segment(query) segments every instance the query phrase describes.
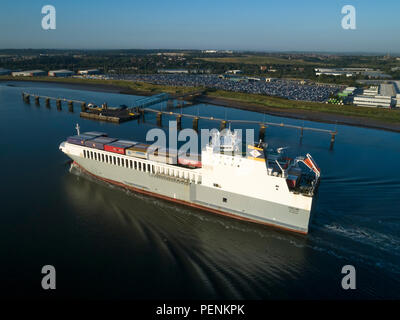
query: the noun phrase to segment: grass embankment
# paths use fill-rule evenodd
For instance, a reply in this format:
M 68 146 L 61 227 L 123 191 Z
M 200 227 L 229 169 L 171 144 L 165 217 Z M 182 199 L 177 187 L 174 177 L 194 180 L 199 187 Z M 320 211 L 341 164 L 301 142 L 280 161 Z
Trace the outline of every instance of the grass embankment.
M 61 83 L 76 84 L 86 85 L 109 86 L 119 88 L 133 94 L 153 94 L 162 92 L 166 92 L 172 94 L 181 94 L 191 92 L 201 88 L 195 87 L 171 86 L 154 84 L 142 82 L 136 82 L 125 80 L 104 80 L 92 79 L 70 78 L 39 77 L 20 77 L 4 76 L 0 76 L 0 80 L 21 81 L 28 81 L 51 82 Z
M 221 98 L 233 101 L 252 104 L 260 106 L 260 112 L 262 108 L 280 110 L 284 111 L 295 110 L 317 113 L 317 112 L 341 115 L 352 117 L 358 117 L 367 118 L 379 121 L 394 123 L 400 123 L 400 110 L 392 109 L 386 109 L 363 107 L 359 107 L 351 105 L 345 105 L 341 106 L 329 104 L 313 102 L 299 101 L 289 100 L 281 98 L 257 94 L 251 94 L 225 91 L 221 90 L 211 91 L 206 92 L 206 96 L 214 98 Z

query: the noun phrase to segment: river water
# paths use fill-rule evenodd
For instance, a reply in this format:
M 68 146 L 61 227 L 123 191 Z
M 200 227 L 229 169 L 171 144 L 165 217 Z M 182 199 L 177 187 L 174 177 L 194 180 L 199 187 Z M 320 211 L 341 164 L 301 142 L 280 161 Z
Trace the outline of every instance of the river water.
M 55 84 L 4 82 L 0 84 L 1 184 L 0 244 L 1 252 L 1 295 L 7 297 L 48 298 L 173 299 L 177 298 L 192 299 L 387 299 L 400 298 L 400 133 L 337 125 L 338 133 L 333 151 L 329 149 L 330 135 L 306 132 L 301 143 L 298 132 L 292 129 L 267 127 L 267 142 L 273 147 L 288 146 L 289 156 L 311 153 L 322 170 L 322 177 L 309 234 L 305 236 L 223 217 L 136 194 L 92 179 L 79 172 L 70 172 L 68 159 L 57 147 L 67 136 L 75 134 L 74 126 L 78 121 L 83 131 L 104 131 L 115 137 L 144 141 L 148 130 L 156 126 L 154 116 L 147 116 L 144 124 L 133 121 L 117 125 L 78 118 L 80 107 L 76 104 L 74 113 L 68 112 L 66 105 L 58 112 L 53 101 L 51 108 L 23 103 L 21 96 L 22 91 L 102 103 L 107 101 L 109 105 L 131 104 L 138 96 L 80 90 Z M 263 114 L 209 105 L 186 107 L 183 112 L 225 118 L 263 120 Z M 57 273 L 57 289 L 51 292 L 41 289 L 41 267 L 53 264 Z M 343 265 L 353 265 L 356 270 L 356 290 L 344 290 L 341 285 Z M 266 121 L 303 124 L 302 120 L 265 116 Z M 334 130 L 334 125 L 304 121 L 304 125 Z M 211 128 L 220 125 L 213 122 L 200 120 L 200 128 Z M 192 128 L 191 119 L 183 119 L 182 128 Z M 241 124 L 232 128 L 251 128 Z

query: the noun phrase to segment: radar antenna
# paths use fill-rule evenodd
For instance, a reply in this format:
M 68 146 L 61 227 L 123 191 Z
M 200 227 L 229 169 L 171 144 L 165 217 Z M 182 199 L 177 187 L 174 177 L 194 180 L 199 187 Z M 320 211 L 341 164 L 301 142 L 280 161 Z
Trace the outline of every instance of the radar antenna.
M 77 132 L 77 135 L 80 135 L 80 127 L 78 123 L 77 123 L 75 128 Z

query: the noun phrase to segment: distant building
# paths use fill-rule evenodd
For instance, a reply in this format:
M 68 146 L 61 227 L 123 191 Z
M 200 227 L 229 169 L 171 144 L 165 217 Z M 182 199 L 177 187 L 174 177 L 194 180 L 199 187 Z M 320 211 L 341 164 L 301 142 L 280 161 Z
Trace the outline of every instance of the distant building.
M 184 56 L 185 54 L 186 53 L 174 52 L 160 52 L 156 54 L 159 56 Z
M 77 73 L 77 74 L 82 75 L 91 75 L 98 74 L 100 73 L 99 69 L 86 69 L 84 70 L 79 70 Z
M 379 86 L 378 88 L 378 86 L 372 86 L 368 89 L 363 90 L 363 95 L 370 96 L 374 96 L 378 95 Z
M 228 74 L 239 74 L 243 73 L 242 70 L 229 70 L 225 72 Z
M 74 72 L 69 70 L 63 69 L 59 70 L 53 70 L 48 72 L 48 75 L 54 77 L 69 77 L 73 75 L 74 73 Z
M 264 80 L 267 82 L 272 82 L 276 80 L 276 78 L 269 78 L 271 77 L 267 78 Z
M 0 68 L 0 75 L 10 75 L 11 73 L 11 71 L 7 69 Z
M 262 80 L 260 78 L 256 77 L 247 77 L 247 80 L 250 82 L 256 82 Z
M 380 107 L 389 108 L 393 106 L 392 98 L 389 96 L 382 96 L 378 95 L 374 96 L 370 95 L 359 95 L 354 97 L 353 102 L 354 105 L 366 107 Z
M 12 76 L 45 76 L 48 74 L 45 71 L 41 70 L 27 70 L 29 71 L 25 71 L 11 72 Z
M 353 93 L 358 89 L 355 87 L 347 87 L 344 91 L 351 93 Z
M 267 70 L 267 66 L 260 66 L 260 70 L 263 71 Z
M 370 68 L 315 68 L 315 74 L 318 76 L 323 75 L 342 76 L 351 77 L 355 75 L 361 75 L 366 76 L 370 78 L 390 78 L 390 75 L 384 74 L 379 70 L 375 70 Z
M 249 79 L 247 77 L 239 76 L 231 74 L 225 74 L 223 75 L 219 75 L 218 77 L 222 79 L 233 81 L 240 82 L 249 82 Z
M 158 69 L 158 73 L 162 73 L 177 74 L 187 74 L 190 72 L 186 69 Z
M 219 51 L 215 50 L 203 50 L 202 53 L 216 53 Z

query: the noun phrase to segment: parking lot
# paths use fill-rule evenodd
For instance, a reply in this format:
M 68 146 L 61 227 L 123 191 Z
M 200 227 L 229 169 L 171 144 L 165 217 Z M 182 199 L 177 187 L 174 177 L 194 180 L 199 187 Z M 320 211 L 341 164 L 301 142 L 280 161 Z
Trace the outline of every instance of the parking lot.
M 219 78 L 217 75 L 163 74 L 142 75 L 138 74 L 130 75 L 108 75 L 109 79 L 140 81 L 158 84 L 176 86 L 202 86 L 230 91 L 258 94 L 263 94 L 295 100 L 323 102 L 330 98 L 331 93 L 335 93 L 339 90 L 339 86 L 329 85 L 317 85 L 301 84 L 297 81 L 276 79 L 270 82 L 266 82 L 263 78 L 259 81 L 237 81 Z

